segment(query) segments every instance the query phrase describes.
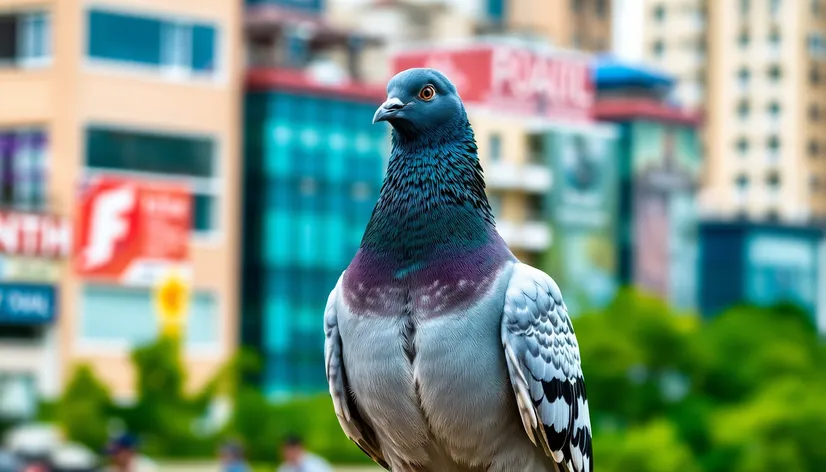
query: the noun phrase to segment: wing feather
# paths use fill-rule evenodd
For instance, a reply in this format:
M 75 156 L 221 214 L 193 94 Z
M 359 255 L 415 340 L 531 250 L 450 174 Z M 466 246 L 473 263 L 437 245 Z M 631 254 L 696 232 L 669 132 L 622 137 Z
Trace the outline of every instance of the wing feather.
M 547 274 L 524 264 L 515 264 L 507 290 L 501 332 L 503 346 L 510 377 L 525 430 L 533 442 L 538 441 L 547 454 L 569 472 L 594 472 L 590 419 L 577 339 L 558 286 Z
M 324 315 L 325 335 L 325 367 L 330 393 L 338 420 L 345 434 L 367 455 L 374 461 L 386 470 L 391 470 L 384 457 L 374 431 L 362 418 L 352 396 L 348 385 L 345 367 L 343 362 L 342 343 L 338 327 L 337 306 L 338 292 L 341 280 L 329 295 Z

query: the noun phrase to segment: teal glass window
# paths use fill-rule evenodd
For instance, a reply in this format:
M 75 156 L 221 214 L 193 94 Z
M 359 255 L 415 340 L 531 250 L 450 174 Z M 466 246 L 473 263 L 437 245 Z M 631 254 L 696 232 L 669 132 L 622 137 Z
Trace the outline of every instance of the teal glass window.
M 158 18 L 144 17 L 99 10 L 90 10 L 88 17 L 88 55 L 93 58 L 127 62 L 156 66 L 161 65 L 163 22 Z
M 161 69 L 189 70 L 193 74 L 214 73 L 217 69 L 218 31 L 215 26 L 203 23 L 194 23 L 155 16 L 93 8 L 88 13 L 87 54 L 93 59 L 133 64 Z

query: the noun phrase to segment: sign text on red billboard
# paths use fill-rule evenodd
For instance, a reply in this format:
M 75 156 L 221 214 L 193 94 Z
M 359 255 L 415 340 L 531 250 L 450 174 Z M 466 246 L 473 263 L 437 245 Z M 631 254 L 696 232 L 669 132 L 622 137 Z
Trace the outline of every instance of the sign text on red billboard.
M 0 254 L 12 256 L 29 256 L 45 258 L 65 258 L 70 254 L 72 233 L 70 222 L 66 218 L 53 215 L 15 212 L 0 212 Z
M 456 86 L 465 104 L 485 107 L 494 111 L 518 113 L 524 115 L 564 120 L 589 121 L 594 100 L 594 87 L 587 57 L 565 53 L 540 52 L 530 48 L 509 45 L 480 44 L 471 46 L 441 48 L 435 45 L 432 50 L 417 50 L 398 53 L 393 59 L 393 68 L 395 72 L 418 67 L 434 68 L 445 74 Z
M 75 240 L 74 267 L 77 273 L 86 278 L 132 285 L 152 285 L 165 273 L 173 269 L 187 277 L 192 274 L 189 262 L 189 246 L 192 211 L 191 195 L 187 188 L 175 185 L 115 178 L 101 178 L 87 188 L 80 202 Z

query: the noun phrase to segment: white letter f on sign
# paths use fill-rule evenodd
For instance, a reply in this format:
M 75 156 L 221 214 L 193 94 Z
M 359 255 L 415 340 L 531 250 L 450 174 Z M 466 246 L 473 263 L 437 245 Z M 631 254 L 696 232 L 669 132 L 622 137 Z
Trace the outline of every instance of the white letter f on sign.
M 88 246 L 83 250 L 82 261 L 83 270 L 91 270 L 109 262 L 113 256 L 116 242 L 128 235 L 129 229 L 129 221 L 124 217 L 134 207 L 136 198 L 135 189 L 129 185 L 99 194 L 95 200 L 91 210 Z

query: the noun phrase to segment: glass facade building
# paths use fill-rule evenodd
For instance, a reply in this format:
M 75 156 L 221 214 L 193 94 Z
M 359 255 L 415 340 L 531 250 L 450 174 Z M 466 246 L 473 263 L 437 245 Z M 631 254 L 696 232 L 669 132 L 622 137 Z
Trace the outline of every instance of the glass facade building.
M 708 221 L 700 224 L 700 270 L 703 275 L 700 290 L 700 310 L 704 316 L 713 316 L 731 305 L 744 302 L 765 306 L 781 303 L 792 303 L 809 313 L 813 320 L 817 319 L 823 303 L 819 294 L 824 276 L 822 262 L 824 234 L 822 228 L 739 221 Z
M 378 101 L 277 90 L 249 91 L 245 98 L 245 139 L 242 328 L 242 342 L 263 356 L 262 386 L 269 395 L 313 393 L 327 390 L 323 357 L 323 313 L 328 295 L 358 248 L 362 235 L 378 196 L 389 151 L 388 127 L 370 124 Z

